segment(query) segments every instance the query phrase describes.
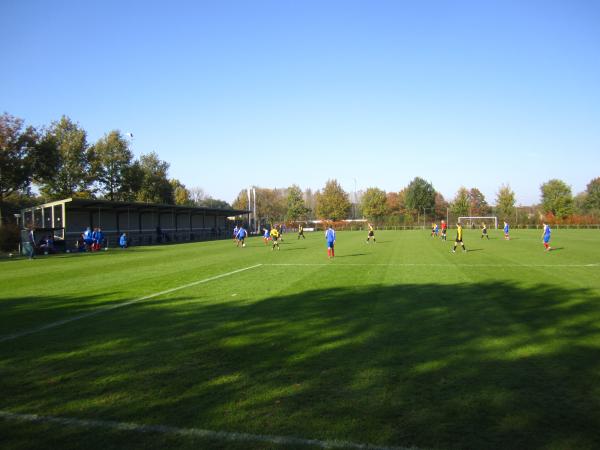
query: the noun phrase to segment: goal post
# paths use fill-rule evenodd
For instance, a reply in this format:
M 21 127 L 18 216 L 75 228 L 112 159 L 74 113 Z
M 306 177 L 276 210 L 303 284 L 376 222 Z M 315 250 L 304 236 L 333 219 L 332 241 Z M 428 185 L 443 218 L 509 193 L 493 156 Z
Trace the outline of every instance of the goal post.
M 487 220 L 491 221 L 492 219 L 494 222 L 494 228 L 498 230 L 498 221 L 497 216 L 462 216 L 457 218 L 459 222 L 468 221 L 472 224 L 474 222 L 479 222 Z

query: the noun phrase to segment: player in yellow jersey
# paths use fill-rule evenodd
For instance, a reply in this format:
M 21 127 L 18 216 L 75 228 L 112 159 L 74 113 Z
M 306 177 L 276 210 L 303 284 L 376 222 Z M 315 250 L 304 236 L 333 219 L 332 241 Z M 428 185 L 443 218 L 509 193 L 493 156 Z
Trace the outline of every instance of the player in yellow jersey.
M 368 235 L 366 241 L 369 244 L 371 237 L 373 241 L 373 243 L 376 243 L 376 240 L 374 236 L 374 229 L 371 223 L 368 223 Z
M 487 230 L 487 228 L 485 222 L 482 222 L 481 227 L 481 238 L 482 240 L 485 236 L 489 241 L 489 236 Z
M 299 240 L 301 236 L 304 240 L 305 239 L 303 225 L 301 224 L 299 224 L 298 231 L 298 240 Z
M 455 253 L 457 245 L 460 244 L 462 248 L 463 252 L 467 252 L 463 242 L 463 231 L 461 223 L 457 223 L 457 233 L 454 245 L 452 252 Z
M 273 227 L 270 232 L 270 234 L 272 241 L 272 250 L 274 250 L 276 246 L 279 251 L 280 249 L 279 243 L 278 241 L 280 236 L 279 232 L 276 227 Z

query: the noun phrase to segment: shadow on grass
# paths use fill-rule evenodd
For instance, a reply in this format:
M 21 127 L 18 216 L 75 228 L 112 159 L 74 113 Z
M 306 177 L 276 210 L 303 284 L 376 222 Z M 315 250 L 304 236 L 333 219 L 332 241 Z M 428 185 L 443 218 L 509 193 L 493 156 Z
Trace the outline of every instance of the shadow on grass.
M 430 448 L 599 448 L 600 438 L 600 298 L 589 289 L 565 290 L 549 284 L 526 288 L 504 283 L 473 284 L 416 284 L 319 289 L 257 300 L 239 298 L 218 303 L 185 296 L 139 304 L 16 342 L 14 346 L 1 346 L 0 408 L 23 412 L 153 423 L 223 430 Z

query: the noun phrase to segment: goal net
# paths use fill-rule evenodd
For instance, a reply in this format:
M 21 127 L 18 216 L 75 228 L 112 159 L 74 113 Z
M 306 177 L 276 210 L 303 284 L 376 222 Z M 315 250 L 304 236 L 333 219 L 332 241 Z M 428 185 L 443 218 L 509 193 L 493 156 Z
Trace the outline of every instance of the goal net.
M 458 221 L 462 223 L 466 224 L 470 227 L 476 227 L 480 226 L 483 221 L 488 225 L 494 224 L 494 229 L 498 229 L 498 220 L 496 216 L 461 216 L 463 217 L 458 217 Z

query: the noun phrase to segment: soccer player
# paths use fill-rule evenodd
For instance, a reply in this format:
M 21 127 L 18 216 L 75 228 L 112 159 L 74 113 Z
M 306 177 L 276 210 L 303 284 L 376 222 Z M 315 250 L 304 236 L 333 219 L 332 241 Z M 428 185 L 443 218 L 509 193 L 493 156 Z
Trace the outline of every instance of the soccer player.
M 336 239 L 336 235 L 335 231 L 332 226 L 333 225 L 329 225 L 328 228 L 325 233 L 325 237 L 327 242 L 327 249 L 329 259 L 334 258 L 334 246 Z
M 264 228 L 263 240 L 266 246 L 267 244 L 268 246 L 268 242 L 270 238 L 270 233 L 268 229 L 266 228 Z
M 549 243 L 551 236 L 551 230 L 549 225 L 545 223 L 543 223 L 543 233 L 542 238 L 545 249 L 545 251 L 549 251 L 552 249 L 549 244 Z
M 489 237 L 487 232 L 487 228 L 485 222 L 482 222 L 481 229 L 482 235 L 481 233 L 481 238 L 482 240 L 485 236 L 489 241 Z
M 277 249 L 280 250 L 280 248 L 278 240 L 280 236 L 280 234 L 277 228 L 275 227 L 273 227 L 270 232 L 270 235 L 272 239 L 272 250 L 276 249 L 275 248 L 276 245 L 277 247 Z
M 510 240 L 509 233 L 509 225 L 505 220 L 504 223 L 504 236 L 505 240 Z
M 441 222 L 441 239 L 445 241 L 447 240 L 447 225 L 445 221 L 443 219 Z
M 119 244 L 120 248 L 124 249 L 128 247 L 128 240 L 127 235 L 124 231 L 120 237 L 119 240 Z
M 436 228 L 437 227 L 436 223 L 432 223 L 431 226 L 431 237 L 434 237 Z
M 366 241 L 368 243 L 370 243 L 370 240 L 372 237 L 373 243 L 376 243 L 376 240 L 374 236 L 374 229 L 371 223 L 368 223 L 368 235 Z
M 458 244 L 460 244 L 462 248 L 463 252 L 467 252 L 463 242 L 463 231 L 461 223 L 459 223 L 461 222 L 457 223 L 457 233 L 454 245 L 452 252 L 455 253 L 456 248 Z
M 243 226 L 240 226 L 237 233 L 236 238 L 237 243 L 236 246 L 239 247 L 241 242 L 242 247 L 245 247 L 245 239 L 247 235 L 247 231 L 245 230 Z
M 237 235 L 239 231 L 239 229 L 237 225 L 236 225 L 233 231 L 233 242 L 236 242 L 237 240 Z
M 301 236 L 304 240 L 305 239 L 303 225 L 301 224 L 299 224 L 298 231 L 298 240 L 299 240 Z

